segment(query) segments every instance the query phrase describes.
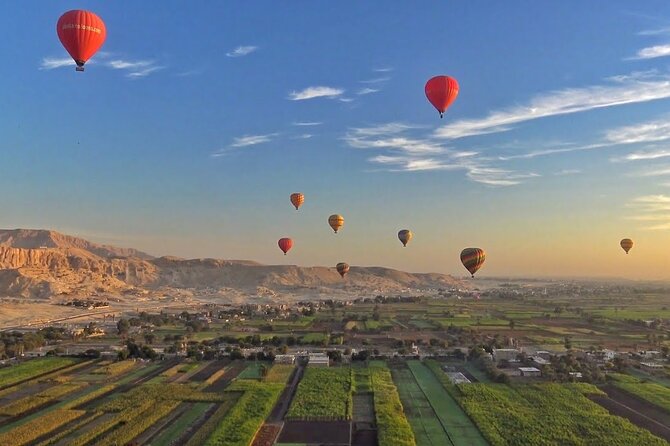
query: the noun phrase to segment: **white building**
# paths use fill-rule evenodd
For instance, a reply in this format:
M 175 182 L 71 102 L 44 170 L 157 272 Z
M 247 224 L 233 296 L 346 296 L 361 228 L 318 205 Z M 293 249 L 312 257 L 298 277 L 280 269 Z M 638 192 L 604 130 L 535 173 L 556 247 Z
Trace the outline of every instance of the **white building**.
M 309 353 L 308 360 L 308 365 L 312 366 L 321 367 L 329 367 L 329 357 L 324 353 Z
M 287 354 L 278 354 L 280 355 L 276 355 L 274 361 L 279 364 L 295 364 L 295 359 L 296 359 L 295 355 Z
M 515 361 L 517 357 L 520 353 L 520 350 L 516 349 L 497 349 L 493 348 L 493 357 L 496 362 L 499 362 L 504 360 L 511 361 Z
M 541 376 L 541 372 L 538 368 L 534 367 L 519 367 L 519 371 L 521 376 L 528 377 L 537 377 Z

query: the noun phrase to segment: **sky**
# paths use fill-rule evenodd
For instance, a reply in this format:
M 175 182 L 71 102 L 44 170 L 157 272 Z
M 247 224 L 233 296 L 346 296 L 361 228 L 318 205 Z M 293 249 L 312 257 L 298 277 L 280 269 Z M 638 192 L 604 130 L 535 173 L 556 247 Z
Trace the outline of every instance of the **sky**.
M 52 229 L 104 243 L 141 249 L 154 255 L 248 259 L 270 264 L 327 265 L 380 265 L 415 272 L 466 273 L 458 258 L 463 247 L 482 247 L 488 256 L 479 276 L 601 276 L 637 279 L 670 279 L 670 5 L 667 1 L 551 2 L 407 2 L 309 1 L 275 2 L 163 1 L 158 9 L 153 2 L 117 1 L 23 1 L 5 5 L 0 20 L 0 54 L 6 62 L 0 66 L 0 227 Z M 55 24 L 64 11 L 81 8 L 96 12 L 106 23 L 108 39 L 80 74 L 57 38 Z M 459 80 L 460 94 L 442 119 L 425 98 L 424 83 L 434 75 L 449 75 Z M 333 212 L 344 215 L 346 225 L 336 236 L 326 222 Z M 280 237 L 292 237 L 295 246 L 285 258 L 276 245 Z M 306 203 L 296 213 L 289 201 L 290 193 L 303 191 Z M 405 228 L 413 230 L 414 240 L 404 249 L 395 234 Z M 621 238 L 632 237 L 636 246 L 626 256 L 618 244 Z

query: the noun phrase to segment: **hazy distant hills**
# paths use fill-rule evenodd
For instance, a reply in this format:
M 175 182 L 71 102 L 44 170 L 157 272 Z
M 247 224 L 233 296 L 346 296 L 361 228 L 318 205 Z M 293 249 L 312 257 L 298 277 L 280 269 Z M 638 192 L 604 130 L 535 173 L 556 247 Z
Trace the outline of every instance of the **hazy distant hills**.
M 288 292 L 296 294 L 347 290 L 353 292 L 398 292 L 407 288 L 433 288 L 457 286 L 461 283 L 451 276 L 439 274 L 414 274 L 381 267 L 352 267 L 344 281 L 332 267 L 300 267 L 292 265 L 263 265 L 252 261 L 205 259 L 182 259 L 174 257 L 155 258 L 140 251 L 97 244 L 53 231 L 16 229 L 12 230 L 0 230 L 0 296 L 46 298 L 57 295 L 85 296 L 94 293 L 112 294 L 142 290 L 148 291 L 178 289 L 204 290 L 213 294 L 223 294 L 231 290 L 252 294 L 259 292 L 266 294 Z

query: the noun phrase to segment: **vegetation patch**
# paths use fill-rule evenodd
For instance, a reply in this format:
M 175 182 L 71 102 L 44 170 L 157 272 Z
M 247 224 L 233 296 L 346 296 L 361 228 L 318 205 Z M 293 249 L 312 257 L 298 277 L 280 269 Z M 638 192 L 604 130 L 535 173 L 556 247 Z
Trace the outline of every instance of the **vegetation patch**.
M 376 366 L 369 369 L 374 393 L 374 399 L 375 413 L 378 430 L 378 442 L 379 446 L 415 446 L 416 444 L 412 430 L 405 416 L 396 387 L 393 382 L 389 368 Z
M 55 410 L 49 412 L 42 416 L 34 419 L 15 428 L 0 434 L 0 445 L 24 446 L 30 443 L 42 436 L 75 419 L 85 414 L 85 411 L 73 410 Z
M 335 368 L 312 368 L 308 367 L 303 378 L 300 383 L 286 418 L 292 420 L 321 420 L 325 421 L 350 420 L 352 415 L 352 384 L 351 373 L 349 367 Z
M 57 357 L 51 357 L 47 358 L 39 358 L 27 361 L 15 366 L 11 366 L 0 369 L 0 387 L 10 386 L 24 380 L 61 368 L 76 364 L 79 360 L 73 358 Z

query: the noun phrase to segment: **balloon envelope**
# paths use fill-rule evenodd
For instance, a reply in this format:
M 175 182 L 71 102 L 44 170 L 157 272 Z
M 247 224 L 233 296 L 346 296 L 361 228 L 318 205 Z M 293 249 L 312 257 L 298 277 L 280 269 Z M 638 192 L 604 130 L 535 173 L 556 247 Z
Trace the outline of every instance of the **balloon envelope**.
M 405 248 L 408 242 L 412 239 L 413 235 L 411 231 L 406 229 L 402 230 L 398 232 L 398 237 L 399 239 L 402 243 Z
M 344 225 L 344 219 L 341 215 L 337 214 L 334 214 L 329 217 L 328 222 L 330 226 L 334 231 L 336 234 L 340 228 Z
M 448 107 L 453 103 L 457 96 L 459 91 L 459 87 L 458 83 L 454 78 L 447 76 L 436 76 L 427 81 L 425 88 L 425 93 L 430 103 L 438 110 L 441 118 Z
M 474 277 L 474 274 L 480 269 L 483 264 L 485 260 L 485 253 L 483 249 L 477 248 L 465 248 L 461 253 L 460 258 L 462 263 L 467 270 L 471 273 L 472 277 Z
M 89 11 L 81 10 L 72 10 L 63 14 L 59 19 L 57 23 L 57 33 L 60 40 L 67 51 L 77 64 L 79 71 L 83 71 L 83 66 L 99 49 L 104 43 L 106 36 L 106 28 L 104 22 L 95 14 Z
M 304 199 L 304 194 L 300 193 L 294 193 L 290 195 L 290 200 L 297 211 L 304 202 L 305 198 Z
M 292 239 L 288 238 L 282 238 L 278 241 L 278 245 L 280 249 L 284 252 L 284 256 L 292 247 L 293 243 Z
M 627 254 L 634 245 L 634 242 L 630 239 L 626 238 L 621 240 L 620 245 L 622 248 L 626 253 Z
M 336 264 L 336 266 L 337 272 L 343 277 L 348 273 L 350 268 L 348 264 L 343 262 Z

